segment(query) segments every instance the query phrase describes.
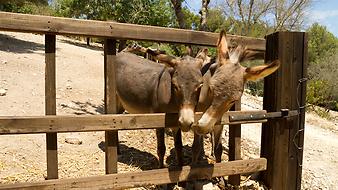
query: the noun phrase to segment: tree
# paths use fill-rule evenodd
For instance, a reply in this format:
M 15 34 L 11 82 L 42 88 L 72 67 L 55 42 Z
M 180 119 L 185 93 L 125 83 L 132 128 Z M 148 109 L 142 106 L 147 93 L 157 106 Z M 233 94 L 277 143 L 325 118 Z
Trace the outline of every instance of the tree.
M 299 29 L 303 27 L 304 19 L 304 14 L 307 8 L 310 6 L 311 0 L 225 0 L 224 3 L 217 4 L 216 6 L 220 8 L 228 19 L 231 19 L 231 23 L 236 24 L 241 23 L 241 28 L 240 35 L 250 35 L 254 27 L 252 26 L 261 25 L 265 25 L 265 29 L 272 29 L 272 31 L 283 30 L 290 30 Z
M 51 15 L 52 13 L 52 11 L 48 5 L 48 0 L 4 0 L 0 1 L 0 11 L 12 12 L 21 13 L 32 14 L 47 15 Z
M 58 16 L 72 17 L 79 18 L 99 20 L 111 20 L 124 23 L 128 23 L 148 25 L 163 26 L 171 26 L 173 23 L 173 13 L 171 10 L 169 2 L 165 0 L 57 0 L 54 6 Z
M 331 33 L 329 32 L 325 26 L 321 26 L 320 24 L 316 23 L 314 23 L 307 31 L 309 35 L 309 40 L 308 44 L 309 48 L 309 60 L 310 64 L 314 64 L 318 62 L 322 57 L 329 56 L 334 53 L 335 53 L 337 48 L 338 48 L 338 41 L 336 37 Z
M 338 110 L 338 87 L 336 84 L 338 80 L 338 39 L 323 26 L 319 25 L 318 23 L 314 23 L 307 31 L 309 35 L 309 40 L 308 44 L 309 50 L 309 61 L 308 76 L 310 80 L 308 83 L 307 94 L 307 102 L 314 105 L 321 106 L 328 109 Z
M 172 6 L 173 4 L 173 10 L 174 8 L 176 18 L 179 26 L 179 28 L 184 29 L 188 26 L 186 26 L 185 18 L 182 8 L 182 4 L 183 0 L 171 0 Z
M 207 29 L 207 22 L 208 10 L 208 6 L 210 2 L 210 0 L 202 0 L 202 6 L 200 12 L 201 17 L 200 21 L 200 25 L 199 30 L 206 31 Z

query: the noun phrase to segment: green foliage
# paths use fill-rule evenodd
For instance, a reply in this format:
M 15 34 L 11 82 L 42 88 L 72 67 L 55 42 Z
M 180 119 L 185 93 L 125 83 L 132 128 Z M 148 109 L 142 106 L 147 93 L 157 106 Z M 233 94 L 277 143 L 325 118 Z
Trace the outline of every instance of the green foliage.
M 308 83 L 307 94 L 307 102 L 314 105 L 323 107 L 326 109 L 338 110 L 338 88 L 337 84 L 338 78 L 337 71 L 338 73 L 338 39 L 323 26 L 322 26 L 315 22 L 308 30 L 309 36 L 308 48 L 309 54 L 309 61 L 308 76 L 310 80 Z
M 6 1 L 1 1 L 0 4 L 0 11 L 12 12 L 30 14 L 46 15 L 50 15 L 52 14 L 52 10 L 48 5 L 48 0 L 34 0 L 30 1 L 26 0 L 18 1 L 20 0 L 8 0 Z
M 229 24 L 227 23 L 228 21 L 224 15 L 223 14 L 221 10 L 217 8 L 212 8 L 210 9 L 209 10 L 207 20 L 207 30 L 213 32 L 220 32 L 221 29 L 225 29 Z
M 308 71 L 308 75 L 310 80 L 308 83 L 307 94 L 307 102 L 311 104 L 323 107 L 327 109 L 338 110 L 338 88 L 337 84 L 338 78 L 338 50 L 330 56 L 325 56 L 317 59 L 317 63 L 313 63 L 309 65 Z
M 53 4 L 57 16 L 71 17 L 88 19 L 99 20 L 113 20 L 119 22 L 148 25 L 161 26 L 172 26 L 174 19 L 172 15 L 174 15 L 173 11 L 170 6 L 169 2 L 166 0 L 118 0 L 114 1 L 108 0 L 58 0 Z
M 338 40 L 333 34 L 329 32 L 325 26 L 322 26 L 317 23 L 314 23 L 307 31 L 309 35 L 309 40 L 308 44 L 309 52 L 309 60 L 310 64 L 313 64 L 318 62 L 322 57 L 331 55 L 335 52 L 338 47 Z
M 189 9 L 185 8 L 182 9 L 184 16 L 187 28 L 189 29 L 198 30 L 200 23 L 200 16 L 195 14 L 196 13 L 191 12 Z M 178 26 L 179 25 L 175 26 L 178 27 Z
M 248 89 L 250 94 L 257 96 L 263 96 L 264 90 L 264 80 L 261 80 L 257 81 L 248 81 L 246 85 L 246 89 Z M 264 64 L 264 61 L 262 60 L 256 60 L 254 61 L 250 61 L 241 63 L 241 65 L 247 67 L 251 67 Z

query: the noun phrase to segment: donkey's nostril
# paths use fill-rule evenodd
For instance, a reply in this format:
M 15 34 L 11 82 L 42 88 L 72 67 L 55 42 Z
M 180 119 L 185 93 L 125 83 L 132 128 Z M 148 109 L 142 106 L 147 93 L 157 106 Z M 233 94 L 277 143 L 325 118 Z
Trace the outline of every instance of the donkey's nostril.
M 179 123 L 181 130 L 185 132 L 189 131 L 191 126 L 194 122 L 194 110 L 190 108 L 182 108 L 179 113 Z
M 179 123 L 180 127 L 183 132 L 188 132 L 193 124 L 193 121 L 191 121 L 183 120 L 179 119 Z

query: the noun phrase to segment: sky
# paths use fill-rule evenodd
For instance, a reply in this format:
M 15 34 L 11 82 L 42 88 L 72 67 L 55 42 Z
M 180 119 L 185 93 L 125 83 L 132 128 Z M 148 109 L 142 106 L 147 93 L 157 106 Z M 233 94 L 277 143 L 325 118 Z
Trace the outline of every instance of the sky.
M 315 22 L 317 22 L 322 25 L 326 26 L 328 30 L 332 33 L 337 37 L 338 37 L 338 0 L 313 0 L 313 3 L 310 9 L 307 13 L 307 18 L 309 26 L 310 25 Z M 197 14 L 200 9 L 201 5 L 201 0 L 186 0 L 182 3 Z M 216 0 L 211 0 L 211 4 L 214 1 Z
M 313 22 L 317 22 L 327 27 L 327 29 L 331 32 L 337 37 L 338 37 L 338 0 L 316 0 L 314 3 L 310 12 L 310 18 Z

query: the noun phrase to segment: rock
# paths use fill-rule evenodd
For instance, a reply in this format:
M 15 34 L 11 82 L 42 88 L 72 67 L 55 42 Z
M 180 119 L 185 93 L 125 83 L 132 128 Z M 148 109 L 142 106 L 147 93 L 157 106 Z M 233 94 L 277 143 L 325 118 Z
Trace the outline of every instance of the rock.
M 66 87 L 66 89 L 71 90 L 69 89 L 73 89 L 72 88 L 70 84 L 67 84 Z
M 249 180 L 247 181 L 242 185 L 246 188 L 244 189 L 259 189 L 260 185 L 259 187 L 259 183 L 253 180 Z
M 4 61 L 3 59 L 2 64 L 7 64 L 8 63 L 5 59 Z
M 194 184 L 194 189 L 197 190 L 218 190 L 220 189 L 216 186 L 214 186 L 212 182 L 204 181 L 196 181 Z
M 66 143 L 70 144 L 81 145 L 82 143 L 82 142 L 79 138 L 73 137 L 66 137 L 65 140 Z
M 70 90 L 71 89 L 72 89 L 71 83 L 73 82 L 71 80 L 67 80 L 66 85 L 66 89 Z
M 7 92 L 8 91 L 4 89 L 0 89 L 0 96 L 6 96 Z
M 173 189 L 174 190 L 184 190 L 184 188 L 182 187 L 178 187 L 180 186 L 175 185 Z

